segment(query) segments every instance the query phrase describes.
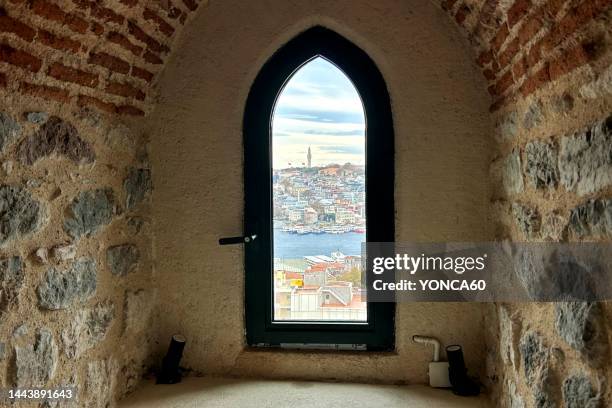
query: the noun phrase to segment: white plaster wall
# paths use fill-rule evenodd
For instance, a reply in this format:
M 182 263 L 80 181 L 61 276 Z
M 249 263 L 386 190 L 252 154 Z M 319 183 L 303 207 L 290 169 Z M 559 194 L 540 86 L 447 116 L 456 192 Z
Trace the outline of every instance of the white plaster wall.
M 396 314 L 396 352 L 384 354 L 247 350 L 244 344 L 243 279 L 243 250 L 240 246 L 218 247 L 218 237 L 241 234 L 243 221 L 242 116 L 248 90 L 260 67 L 278 47 L 306 28 L 319 23 L 340 33 L 368 52 L 385 77 L 392 100 L 396 139 L 396 241 L 457 241 L 489 239 L 488 204 L 489 199 L 488 170 L 491 134 L 486 87 L 473 61 L 469 48 L 446 15 L 431 3 L 420 0 L 333 1 L 241 0 L 211 0 L 191 22 L 158 83 L 160 102 L 152 117 L 152 158 L 154 173 L 155 266 L 160 285 L 160 340 L 158 352 L 164 352 L 170 335 L 181 331 L 188 339 L 183 365 L 199 372 L 231 375 L 398 383 L 407 382 L 425 383 L 430 351 L 410 341 L 413 334 L 437 335 L 445 344 L 462 343 L 471 372 L 480 371 L 484 363 L 482 307 L 478 304 L 400 304 Z

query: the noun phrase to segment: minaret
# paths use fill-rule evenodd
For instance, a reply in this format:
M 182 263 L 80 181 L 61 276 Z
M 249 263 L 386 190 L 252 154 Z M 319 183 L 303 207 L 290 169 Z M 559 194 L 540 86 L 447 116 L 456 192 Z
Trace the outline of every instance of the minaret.
M 307 156 L 307 160 L 308 168 L 312 167 L 311 166 L 311 160 L 312 158 L 311 149 L 309 145 Z

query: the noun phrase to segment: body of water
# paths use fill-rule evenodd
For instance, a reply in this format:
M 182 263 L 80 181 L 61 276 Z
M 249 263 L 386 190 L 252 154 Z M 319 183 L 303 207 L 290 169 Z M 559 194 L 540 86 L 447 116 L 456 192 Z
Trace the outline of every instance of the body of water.
M 361 243 L 366 241 L 366 233 L 360 233 L 350 232 L 339 234 L 330 234 L 326 233 L 318 234 L 303 234 L 303 235 L 285 232 L 280 229 L 274 229 L 274 257 L 285 258 L 300 258 L 304 256 L 319 255 L 323 255 L 330 256 L 331 252 L 339 251 L 346 255 L 361 255 Z

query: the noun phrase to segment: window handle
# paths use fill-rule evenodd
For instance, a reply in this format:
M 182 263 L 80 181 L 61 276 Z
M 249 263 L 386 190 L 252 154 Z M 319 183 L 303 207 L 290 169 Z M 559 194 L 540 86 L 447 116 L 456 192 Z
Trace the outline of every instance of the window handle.
M 230 237 L 220 238 L 219 241 L 219 245 L 231 245 L 236 244 L 249 243 L 256 239 L 257 235 L 250 235 L 248 236 L 244 236 Z

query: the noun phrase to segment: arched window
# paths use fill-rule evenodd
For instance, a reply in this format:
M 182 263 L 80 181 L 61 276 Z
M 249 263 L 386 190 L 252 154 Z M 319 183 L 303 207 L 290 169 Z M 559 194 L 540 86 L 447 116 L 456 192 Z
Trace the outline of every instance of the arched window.
M 245 246 L 246 285 L 245 300 L 247 343 L 254 346 L 332 345 L 337 348 L 380 350 L 392 349 L 394 344 L 393 318 L 395 309 L 391 303 L 366 303 L 361 242 L 392 242 L 394 238 L 393 172 L 393 129 L 389 98 L 382 75 L 366 53 L 336 33 L 321 27 L 315 27 L 301 34 L 277 51 L 263 67 L 254 82 L 248 97 L 244 116 L 245 180 L 245 234 L 252 238 Z

